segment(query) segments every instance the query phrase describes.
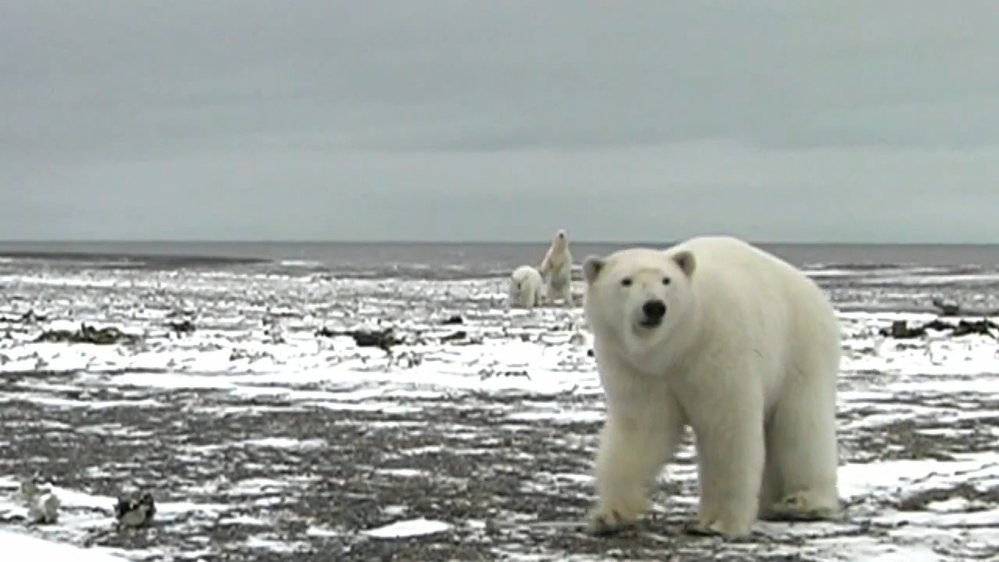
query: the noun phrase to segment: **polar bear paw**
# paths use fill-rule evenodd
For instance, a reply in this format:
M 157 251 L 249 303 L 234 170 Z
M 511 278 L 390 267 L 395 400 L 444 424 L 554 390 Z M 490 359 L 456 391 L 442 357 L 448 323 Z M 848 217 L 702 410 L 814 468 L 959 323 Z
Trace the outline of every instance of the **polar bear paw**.
M 686 534 L 698 536 L 711 536 L 715 537 L 719 536 L 732 538 L 748 536 L 751 532 L 751 523 L 733 518 L 719 517 L 721 518 L 701 518 L 689 522 L 685 524 L 683 529 Z
M 772 521 L 812 521 L 837 520 L 842 518 L 842 507 L 839 500 L 830 500 L 817 493 L 807 491 L 791 494 L 765 508 L 760 515 L 760 519 Z
M 597 536 L 605 536 L 614 534 L 636 525 L 640 516 L 648 507 L 647 502 L 638 500 L 627 502 L 602 504 L 590 512 L 585 529 L 587 533 Z
M 637 521 L 637 517 L 633 518 L 626 517 L 616 510 L 606 511 L 597 510 L 589 515 L 585 530 L 588 534 L 599 536 L 607 536 L 615 534 L 628 528 L 634 526 Z

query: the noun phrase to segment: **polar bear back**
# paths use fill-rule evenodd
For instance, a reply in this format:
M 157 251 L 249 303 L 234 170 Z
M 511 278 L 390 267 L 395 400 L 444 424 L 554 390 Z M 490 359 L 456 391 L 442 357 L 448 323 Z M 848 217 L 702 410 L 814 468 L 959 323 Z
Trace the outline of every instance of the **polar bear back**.
M 522 265 L 513 271 L 509 280 L 509 296 L 508 301 L 510 305 L 530 308 L 538 305 L 545 298 L 543 280 L 537 269 L 529 265 Z
M 790 330 L 825 328 L 838 336 L 838 329 L 831 317 L 834 311 L 826 296 L 816 284 L 792 265 L 743 241 L 733 238 L 717 236 L 693 238 L 666 251 L 670 255 L 690 250 L 696 258 L 696 272 L 692 277 L 692 286 L 699 299 L 707 299 L 716 301 L 700 309 L 704 313 L 715 313 L 712 322 L 717 329 L 738 326 L 744 331 L 774 331 L 785 334 Z M 816 321 L 824 318 L 826 322 Z
M 511 274 L 511 278 L 515 281 L 523 283 L 541 279 L 541 276 L 537 269 L 529 265 L 521 265 L 514 270 Z
M 710 236 L 691 239 L 667 250 L 670 255 L 685 251 L 692 252 L 696 260 L 696 270 L 692 276 L 692 289 L 698 300 L 701 325 L 704 332 L 695 349 L 688 350 L 697 359 L 712 361 L 711 348 L 747 349 L 760 363 L 761 373 L 769 374 L 763 382 L 768 387 L 777 387 L 790 370 L 802 367 L 797 359 L 805 357 L 836 364 L 839 352 L 839 328 L 832 305 L 819 287 L 794 266 L 739 239 L 721 236 Z M 727 352 L 724 357 L 732 357 L 733 353 Z

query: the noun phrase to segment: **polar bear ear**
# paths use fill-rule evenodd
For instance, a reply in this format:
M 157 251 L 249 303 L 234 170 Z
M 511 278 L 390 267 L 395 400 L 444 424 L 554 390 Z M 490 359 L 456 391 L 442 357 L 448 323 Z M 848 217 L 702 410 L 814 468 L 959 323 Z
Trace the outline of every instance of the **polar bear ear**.
M 596 279 L 606 263 L 604 258 L 594 255 L 590 255 L 585 258 L 583 265 L 583 276 L 587 283 L 593 283 Z
M 688 251 L 682 251 L 673 255 L 672 257 L 674 261 L 689 278 L 692 275 L 696 267 L 696 261 L 692 252 Z

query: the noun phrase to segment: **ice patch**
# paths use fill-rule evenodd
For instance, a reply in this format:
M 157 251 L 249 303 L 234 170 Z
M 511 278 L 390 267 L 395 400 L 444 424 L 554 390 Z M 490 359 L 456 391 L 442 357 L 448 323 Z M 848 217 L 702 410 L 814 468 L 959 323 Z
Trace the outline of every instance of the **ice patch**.
M 984 485 L 992 485 L 999 486 L 999 453 L 985 453 L 974 455 L 962 455 L 953 461 L 915 460 L 905 460 L 883 461 L 865 464 L 853 463 L 841 466 L 838 471 L 840 494 L 846 498 L 868 497 L 879 490 L 898 490 L 911 494 L 929 486 L 954 485 L 965 483 L 974 478 Z
M 55 397 L 47 395 L 26 393 L 8 393 L 0 397 L 0 403 L 20 401 L 29 402 L 59 408 L 74 408 L 97 409 L 130 407 L 143 408 L 155 408 L 163 406 L 154 400 L 147 399 L 131 400 L 110 400 L 102 401 L 98 400 L 70 399 Z
M 418 469 L 398 468 L 393 469 L 381 469 L 376 472 L 383 475 L 403 478 L 411 478 L 425 476 L 426 472 Z
M 246 515 L 239 515 L 235 516 L 221 518 L 218 522 L 219 525 L 236 525 L 245 526 L 268 527 L 272 526 L 274 524 L 263 519 Z
M 0 548 L 4 553 L 3 558 L 5 562 L 47 562 L 51 561 L 94 562 L 127 562 L 128 559 L 112 555 L 109 550 L 101 548 L 82 548 L 73 544 L 50 541 L 23 533 L 0 529 Z
M 309 440 L 300 440 L 288 438 L 282 438 L 274 437 L 272 438 L 265 438 L 241 441 L 237 445 L 260 447 L 286 449 L 308 449 L 323 448 L 328 444 L 325 441 L 317 439 Z
M 450 524 L 440 521 L 419 518 L 415 519 L 397 522 L 381 527 L 364 531 L 364 533 L 375 538 L 389 539 L 396 538 L 403 538 L 433 534 L 444 532 L 452 528 Z
M 246 546 L 253 549 L 268 550 L 277 553 L 292 554 L 301 551 L 304 547 L 304 545 L 259 537 L 251 537 L 246 540 Z
M 606 417 L 603 412 L 594 410 L 586 411 L 567 411 L 553 407 L 542 411 L 522 412 L 512 413 L 507 416 L 507 419 L 521 421 L 548 421 L 556 423 L 593 423 L 602 422 Z
M 310 526 L 307 530 L 305 534 L 312 537 L 320 537 L 325 538 L 341 536 L 343 533 L 328 529 L 314 526 Z

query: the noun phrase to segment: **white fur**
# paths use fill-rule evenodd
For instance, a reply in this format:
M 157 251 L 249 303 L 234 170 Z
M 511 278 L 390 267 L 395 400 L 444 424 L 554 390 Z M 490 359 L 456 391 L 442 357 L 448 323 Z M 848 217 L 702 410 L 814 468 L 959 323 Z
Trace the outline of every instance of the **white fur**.
M 775 519 L 825 519 L 838 517 L 840 507 L 837 489 L 836 382 L 840 359 L 840 330 L 832 306 L 820 288 L 791 265 L 740 240 L 727 237 L 699 237 L 664 251 L 638 248 L 619 251 L 605 258 L 588 257 L 583 267 L 587 285 L 583 310 L 595 336 L 595 354 L 607 404 L 607 419 L 601 435 L 595 470 L 599 502 L 590 516 L 589 531 L 607 534 L 635 522 L 648 507 L 646 484 L 651 484 L 671 457 L 685 426 L 692 427 L 696 440 L 700 495 L 698 517 L 688 530 L 733 536 L 748 534 L 757 517 Z M 650 299 L 659 299 L 667 305 L 661 325 L 644 327 L 642 305 Z
M 553 300 L 557 298 L 562 300 L 566 307 L 570 307 L 574 305 L 572 297 L 571 273 L 573 258 L 569 246 L 569 242 L 566 232 L 561 229 L 556 233 L 546 254 L 539 268 L 539 272 L 547 280 L 547 296 Z
M 529 265 L 522 265 L 513 271 L 509 280 L 509 307 L 532 308 L 541 305 L 544 300 L 544 285 L 542 277 L 538 270 Z

